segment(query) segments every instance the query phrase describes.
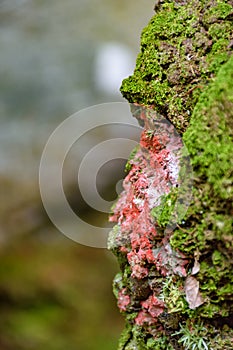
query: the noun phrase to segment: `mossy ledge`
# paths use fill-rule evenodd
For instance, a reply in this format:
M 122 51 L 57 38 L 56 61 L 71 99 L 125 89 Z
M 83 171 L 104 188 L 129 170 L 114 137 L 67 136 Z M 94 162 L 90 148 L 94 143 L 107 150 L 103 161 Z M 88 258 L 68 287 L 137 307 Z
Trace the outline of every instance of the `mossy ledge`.
M 199 0 L 190 0 L 186 1 L 159 1 L 160 5 L 156 7 L 156 13 L 142 33 L 141 40 L 141 49 L 136 62 L 136 68 L 133 75 L 123 81 L 121 88 L 122 95 L 130 102 L 154 107 L 156 111 L 167 117 L 176 127 L 178 131 L 184 132 L 187 127 L 194 108 L 200 95 L 209 83 L 213 80 L 222 64 L 228 60 L 232 52 L 233 40 L 232 22 L 233 18 L 233 1 Z
M 233 58 L 232 54 L 233 42 L 233 1 L 194 1 L 159 1 L 156 7 L 156 13 L 142 34 L 141 51 L 138 57 L 134 75 L 124 80 L 121 89 L 123 95 L 129 102 L 138 104 L 152 108 L 171 121 L 182 135 L 189 152 L 194 172 L 193 199 L 186 215 L 169 237 L 170 247 L 188 259 L 188 275 L 193 275 L 192 271 L 196 270 L 195 277 L 199 284 L 199 292 L 203 301 L 199 306 L 191 309 L 184 292 L 184 277 L 172 274 L 165 276 L 158 271 L 152 263 L 143 266 L 149 271 L 147 277 L 139 279 L 132 277 L 132 269 L 126 257 L 125 249 L 130 247 L 129 237 L 120 235 L 120 227 L 116 226 L 110 247 L 119 259 L 121 271 L 116 277 L 114 283 L 114 292 L 118 300 L 118 304 L 126 320 L 126 326 L 119 343 L 119 350 L 157 350 L 155 349 L 182 350 L 191 349 L 228 350 L 232 349 L 233 335 L 233 208 L 232 204 L 233 190 Z M 139 315 L 141 304 L 144 308 L 144 314 L 151 309 L 155 316 L 157 324 L 135 322 Z M 160 224 L 162 234 L 162 222 L 157 222 L 157 229 Z M 155 291 L 159 297 L 154 297 Z

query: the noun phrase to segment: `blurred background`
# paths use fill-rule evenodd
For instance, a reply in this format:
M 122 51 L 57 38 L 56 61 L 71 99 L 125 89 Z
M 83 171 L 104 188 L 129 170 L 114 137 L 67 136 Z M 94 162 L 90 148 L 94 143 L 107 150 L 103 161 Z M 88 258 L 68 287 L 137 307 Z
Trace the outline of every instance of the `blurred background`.
M 142 0 L 66 0 L 0 0 L 0 124 L 0 303 L 1 312 L 0 323 L 0 350 L 21 350 L 32 349 L 61 350 L 67 349 L 95 350 L 116 349 L 119 335 L 123 327 L 123 321 L 117 309 L 115 300 L 112 294 L 112 280 L 118 268 L 115 258 L 106 250 L 82 246 L 70 240 L 60 233 L 50 222 L 43 208 L 40 197 L 38 183 L 38 171 L 41 154 L 44 146 L 51 133 L 63 120 L 80 109 L 104 102 L 123 101 L 118 90 L 122 79 L 132 73 L 139 48 L 140 33 L 153 13 L 153 2 Z M 108 193 L 111 182 L 121 178 L 124 164 L 118 161 L 115 165 L 114 178 L 111 171 L 106 171 L 104 182 L 109 185 L 105 192 Z M 86 209 L 84 203 L 82 209 L 84 216 L 95 215 L 95 222 L 102 221 L 104 219 Z M 69 199 L 73 206 L 80 205 L 75 192 L 70 190 L 72 194 Z M 74 184 L 70 183 L 68 187 L 72 189 Z

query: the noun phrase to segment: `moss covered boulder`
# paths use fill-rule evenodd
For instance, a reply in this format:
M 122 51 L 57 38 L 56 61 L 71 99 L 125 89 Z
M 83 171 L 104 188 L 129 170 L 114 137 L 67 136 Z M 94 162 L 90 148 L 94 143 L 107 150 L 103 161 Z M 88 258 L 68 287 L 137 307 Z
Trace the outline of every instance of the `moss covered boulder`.
M 109 247 L 118 258 L 121 270 L 114 280 L 114 292 L 117 298 L 119 308 L 126 320 L 126 326 L 120 341 L 119 350 L 178 349 L 232 349 L 233 335 L 233 208 L 232 204 L 233 190 L 233 1 L 158 1 L 155 8 L 155 15 L 142 33 L 141 48 L 133 76 L 124 80 L 121 89 L 123 96 L 134 105 L 134 114 L 145 126 L 139 146 L 133 153 L 127 167 L 129 172 L 124 183 L 124 190 L 115 207 L 111 220 L 117 224 L 110 235 Z M 171 170 L 171 154 L 167 146 L 172 142 L 178 146 L 177 135 L 163 122 L 165 118 L 178 132 L 188 151 L 193 172 L 192 199 L 185 215 L 169 230 L 167 224 L 174 208 L 177 184 Z M 152 132 L 150 124 L 161 122 L 163 126 Z M 160 201 L 153 200 L 157 196 L 160 192 Z M 169 138 L 166 132 L 169 128 Z

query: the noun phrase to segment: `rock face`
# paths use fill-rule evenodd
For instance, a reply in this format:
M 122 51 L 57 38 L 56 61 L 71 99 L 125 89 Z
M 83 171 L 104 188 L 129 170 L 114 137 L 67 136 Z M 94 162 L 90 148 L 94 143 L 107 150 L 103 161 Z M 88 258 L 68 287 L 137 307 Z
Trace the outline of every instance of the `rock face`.
M 232 271 L 233 253 L 233 210 L 232 206 L 233 188 L 233 58 L 232 54 L 233 40 L 233 1 L 197 1 L 161 1 L 155 6 L 156 13 L 142 34 L 141 51 L 138 57 L 134 75 L 124 81 L 121 90 L 130 103 L 134 103 L 132 111 L 144 128 L 138 148 L 133 151 L 127 166 L 128 174 L 124 181 L 124 190 L 114 208 L 110 220 L 117 223 L 109 237 L 109 247 L 118 258 L 121 271 L 114 280 L 114 292 L 118 301 L 118 307 L 125 317 L 126 325 L 119 344 L 120 350 L 175 349 L 231 349 L 233 336 L 233 275 Z M 193 171 L 193 183 L 190 182 L 191 169 L 185 160 L 188 154 L 184 152 L 183 141 L 187 149 Z M 189 193 L 192 184 L 192 201 Z

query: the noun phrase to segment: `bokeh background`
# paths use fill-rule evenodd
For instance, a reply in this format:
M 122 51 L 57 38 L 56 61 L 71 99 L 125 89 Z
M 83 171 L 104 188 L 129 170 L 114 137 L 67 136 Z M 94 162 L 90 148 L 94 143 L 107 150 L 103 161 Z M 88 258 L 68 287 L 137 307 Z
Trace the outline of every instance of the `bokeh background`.
M 118 312 L 112 290 L 112 279 L 118 268 L 115 258 L 106 250 L 82 246 L 70 240 L 60 233 L 50 222 L 43 208 L 40 197 L 38 182 L 38 171 L 41 154 L 47 139 L 56 126 L 70 115 L 83 108 L 104 102 L 123 101 L 118 91 L 121 80 L 132 72 L 139 47 L 140 32 L 147 23 L 153 12 L 153 2 L 146 0 L 45 0 L 0 0 L 0 7 L 0 144 L 0 307 L 1 311 L 0 324 L 0 350 L 22 350 L 31 349 L 62 350 L 66 349 L 95 350 L 116 350 L 119 335 L 123 327 L 123 321 Z M 73 206 L 79 206 L 75 191 L 71 190 Z M 108 185 L 107 194 L 112 176 L 111 171 L 107 171 L 105 180 Z M 84 216 L 95 215 L 83 207 Z M 114 163 L 119 165 L 119 177 L 121 176 L 123 164 Z M 96 215 L 95 222 L 104 220 Z M 117 180 L 115 168 L 113 182 Z

